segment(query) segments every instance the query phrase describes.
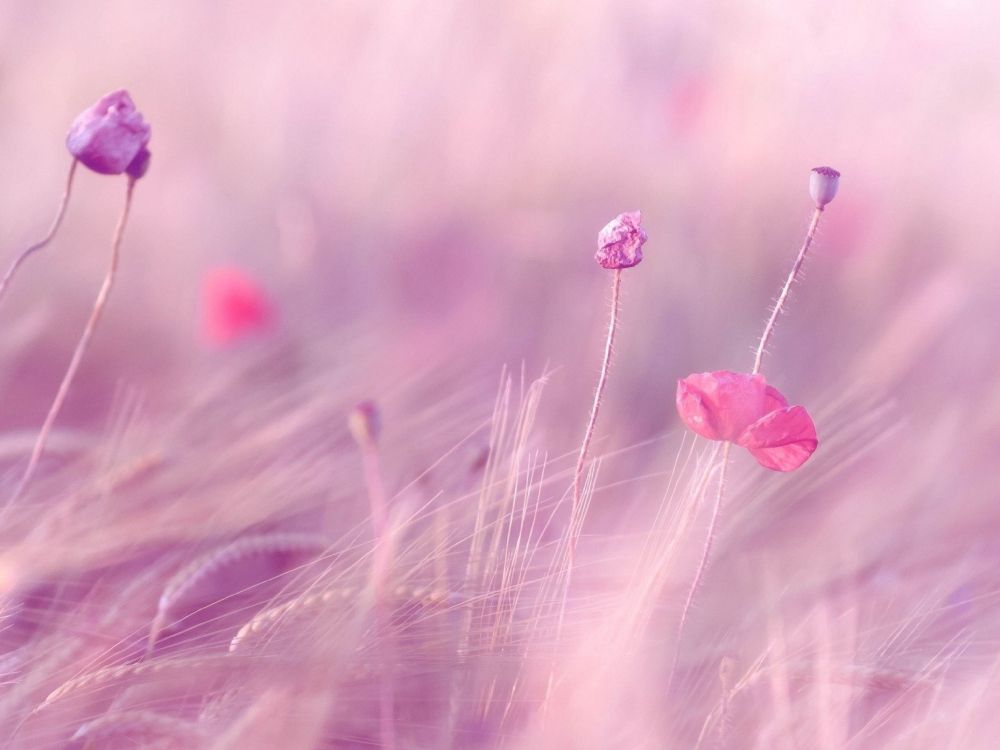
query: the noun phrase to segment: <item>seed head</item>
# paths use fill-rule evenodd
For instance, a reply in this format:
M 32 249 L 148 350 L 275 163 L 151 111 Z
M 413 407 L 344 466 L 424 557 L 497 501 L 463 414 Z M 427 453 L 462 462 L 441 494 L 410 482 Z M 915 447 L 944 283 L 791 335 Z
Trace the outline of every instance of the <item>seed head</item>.
M 598 250 L 595 256 L 596 261 L 605 269 L 620 269 L 634 266 L 643 260 L 642 246 L 649 239 L 646 233 L 641 227 L 641 213 L 637 211 L 620 214 L 600 231 L 598 239 Z
M 373 400 L 364 400 L 355 405 L 348 418 L 348 426 L 353 438 L 361 447 L 372 446 L 377 443 L 381 430 L 381 421 L 379 409 Z
M 120 174 L 126 171 L 149 142 L 151 130 L 125 90 L 118 90 L 104 96 L 74 120 L 67 135 L 66 144 L 71 154 L 88 168 L 101 174 Z M 143 164 L 136 164 L 137 168 L 148 166 L 148 156 Z
M 810 177 L 810 194 L 819 209 L 823 208 L 834 199 L 838 189 L 840 174 L 837 170 L 827 166 L 813 168 Z

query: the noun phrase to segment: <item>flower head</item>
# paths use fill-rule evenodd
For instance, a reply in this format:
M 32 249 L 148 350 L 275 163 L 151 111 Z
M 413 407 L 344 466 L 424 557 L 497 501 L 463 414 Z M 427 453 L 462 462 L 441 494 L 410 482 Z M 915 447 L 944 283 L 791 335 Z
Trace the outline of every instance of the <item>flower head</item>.
M 150 141 L 151 130 L 125 90 L 118 90 L 104 96 L 75 118 L 67 135 L 66 144 L 72 155 L 90 169 L 101 174 L 120 174 L 128 168 Z
M 378 405 L 372 400 L 364 400 L 355 405 L 348 417 L 348 426 L 352 436 L 359 446 L 373 445 L 377 442 L 381 432 L 381 417 Z
M 221 346 L 229 345 L 267 327 L 273 318 L 272 306 L 265 291 L 255 280 L 238 268 L 224 267 L 211 270 L 204 278 L 202 287 L 203 309 L 202 330 L 205 337 L 210 343 Z
M 600 231 L 598 239 L 598 250 L 595 256 L 596 261 L 605 269 L 620 269 L 634 266 L 643 260 L 642 246 L 649 239 L 646 233 L 641 227 L 641 213 L 637 211 L 620 214 Z
M 729 441 L 746 448 L 762 466 L 777 471 L 790 471 L 802 465 L 816 449 L 818 441 L 814 424 L 804 406 L 791 406 L 778 390 L 768 385 L 762 375 L 725 371 L 691 374 L 678 382 L 676 403 L 679 415 L 687 427 L 698 434 L 712 440 Z
M 827 166 L 813 168 L 810 175 L 810 194 L 816 204 L 817 208 L 823 208 L 834 199 L 838 189 L 840 174 L 837 170 Z

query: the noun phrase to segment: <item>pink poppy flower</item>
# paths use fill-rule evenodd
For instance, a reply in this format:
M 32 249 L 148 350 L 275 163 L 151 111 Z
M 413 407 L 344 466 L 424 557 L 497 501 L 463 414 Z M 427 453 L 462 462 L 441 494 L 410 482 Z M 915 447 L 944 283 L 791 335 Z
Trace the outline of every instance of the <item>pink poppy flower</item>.
M 712 440 L 729 441 L 746 448 L 763 467 L 778 471 L 791 471 L 802 465 L 816 449 L 818 441 L 814 423 L 804 406 L 791 406 L 779 391 L 766 383 L 764 376 L 727 371 L 692 374 L 678 381 L 676 400 L 678 412 L 685 425 L 697 434 Z
M 151 130 L 125 90 L 119 90 L 108 94 L 75 118 L 67 135 L 66 144 L 72 155 L 91 170 L 103 174 L 122 174 L 144 150 L 151 137 Z M 142 171 L 149 161 L 145 155 L 135 171 Z
M 596 261 L 605 269 L 622 269 L 634 266 L 643 260 L 642 246 L 649 239 L 646 233 L 641 227 L 641 213 L 637 211 L 620 214 L 599 231 L 598 250 L 595 256 Z
M 223 267 L 210 270 L 204 278 L 202 288 L 202 302 L 203 306 L 202 331 L 206 340 L 215 345 L 225 346 L 267 328 L 273 319 L 272 306 L 265 291 L 254 279 L 238 268 L 232 267 Z

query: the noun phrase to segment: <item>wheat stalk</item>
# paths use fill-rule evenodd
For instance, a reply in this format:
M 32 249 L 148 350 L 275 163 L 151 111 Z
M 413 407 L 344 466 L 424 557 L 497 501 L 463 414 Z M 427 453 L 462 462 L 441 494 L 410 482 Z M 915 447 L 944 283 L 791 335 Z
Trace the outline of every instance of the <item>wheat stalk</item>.
M 167 675 L 195 673 L 207 669 L 230 670 L 241 663 L 224 654 L 199 657 L 178 658 L 159 661 L 146 661 L 103 668 L 82 675 L 67 681 L 49 693 L 42 703 L 36 708 L 35 713 L 84 689 L 92 690 L 134 678 L 153 678 Z
M 320 555 L 329 547 L 329 541 L 323 536 L 305 533 L 278 532 L 246 537 L 200 556 L 176 573 L 166 584 L 159 600 L 157 613 L 151 626 L 147 651 L 151 651 L 163 629 L 179 604 L 199 584 L 226 569 L 257 556 L 277 553 L 304 552 Z
M 202 746 L 206 739 L 203 730 L 195 723 L 179 718 L 149 711 L 124 711 L 110 713 L 81 725 L 72 737 L 73 741 L 84 743 L 86 747 L 101 747 L 110 746 L 117 740 L 130 743 L 156 743 L 156 747 L 182 748 L 189 750 Z

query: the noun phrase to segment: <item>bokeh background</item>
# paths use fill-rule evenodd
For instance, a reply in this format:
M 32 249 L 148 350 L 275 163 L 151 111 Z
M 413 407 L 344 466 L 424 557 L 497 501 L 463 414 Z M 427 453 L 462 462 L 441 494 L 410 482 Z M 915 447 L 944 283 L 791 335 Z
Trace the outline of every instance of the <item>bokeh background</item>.
M 119 286 L 96 355 L 85 366 L 83 380 L 159 378 L 198 357 L 199 282 L 207 268 L 225 263 L 243 266 L 274 294 L 286 336 L 307 337 L 361 320 L 378 322 L 374 334 L 386 350 L 417 340 L 430 356 L 448 357 L 470 345 L 487 368 L 513 362 L 590 367 L 603 318 L 606 277 L 589 260 L 598 228 L 621 210 L 642 209 L 651 239 L 647 262 L 627 279 L 626 327 L 614 405 L 664 404 L 663 408 L 630 409 L 626 428 L 641 436 L 668 424 L 674 377 L 686 371 L 736 365 L 748 352 L 808 220 L 807 171 L 827 162 L 844 172 L 843 188 L 775 348 L 783 377 L 808 396 L 832 387 L 882 335 L 889 340 L 866 365 L 883 378 L 900 375 L 922 393 L 911 405 L 929 409 L 928 391 L 989 387 L 996 218 L 990 208 L 998 101 L 990 8 L 977 3 L 729 4 L 508 3 L 491 9 L 468 3 L 352 3 L 41 3 L 5 2 L 1 9 L 3 245 L 13 250 L 41 234 L 55 206 L 67 161 L 62 139 L 70 119 L 106 89 L 126 87 L 154 127 L 155 166 L 139 192 Z M 9 327 L 47 329 L 34 348 L 7 353 L 4 372 L 32 371 L 31 384 L 7 383 L 25 396 L 48 393 L 56 375 L 32 366 L 46 351 L 60 357 L 100 280 L 122 185 L 90 174 L 82 176 L 60 244 L 28 268 L 8 307 Z M 573 404 L 590 388 L 589 378 L 565 377 L 560 389 Z M 13 404 L 3 417 L 6 424 L 30 425 L 38 415 Z M 82 398 L 71 401 L 68 415 L 85 411 Z
M 595 451 L 630 450 L 600 470 L 607 483 L 664 470 L 681 437 L 672 399 L 677 378 L 694 371 L 750 368 L 754 343 L 809 221 L 808 170 L 827 163 L 844 175 L 764 367 L 770 381 L 814 413 L 824 444 L 795 478 L 766 477 L 744 456 L 737 457 L 734 508 L 694 628 L 716 647 L 761 597 L 759 570 L 781 591 L 784 571 L 795 570 L 794 589 L 841 592 L 885 594 L 882 623 L 933 611 L 937 629 L 904 656 L 925 660 L 958 634 L 977 634 L 966 646 L 968 680 L 989 673 L 997 628 L 998 448 L 1000 444 L 1000 214 L 996 208 L 1000 153 L 999 5 L 969 0 L 805 2 L 408 2 L 3 2 L 0 9 L 0 248 L 7 259 L 43 232 L 55 209 L 69 160 L 62 141 L 71 118 L 108 90 L 126 87 L 153 128 L 151 170 L 138 186 L 117 287 L 59 424 L 82 432 L 104 429 L 124 384 L 141 394 L 151 415 L 178 409 L 219 371 L 256 349 L 296 363 L 326 359 L 349 374 L 337 381 L 347 400 L 375 396 L 417 371 L 441 387 L 431 401 L 468 386 L 488 405 L 501 367 L 550 376 L 539 422 L 548 455 L 569 454 L 579 438 L 599 362 L 611 278 L 592 261 L 597 231 L 618 212 L 640 209 L 650 238 L 643 264 L 625 273 L 622 328 Z M 124 189 L 123 180 L 82 172 L 58 241 L 26 265 L 0 312 L 0 427 L 12 435 L 39 425 L 100 283 Z M 276 314 L 267 330 L 222 349 L 203 337 L 201 281 L 216 266 L 238 266 L 266 289 Z M 591 533 L 618 532 L 635 499 L 621 489 L 595 500 Z

